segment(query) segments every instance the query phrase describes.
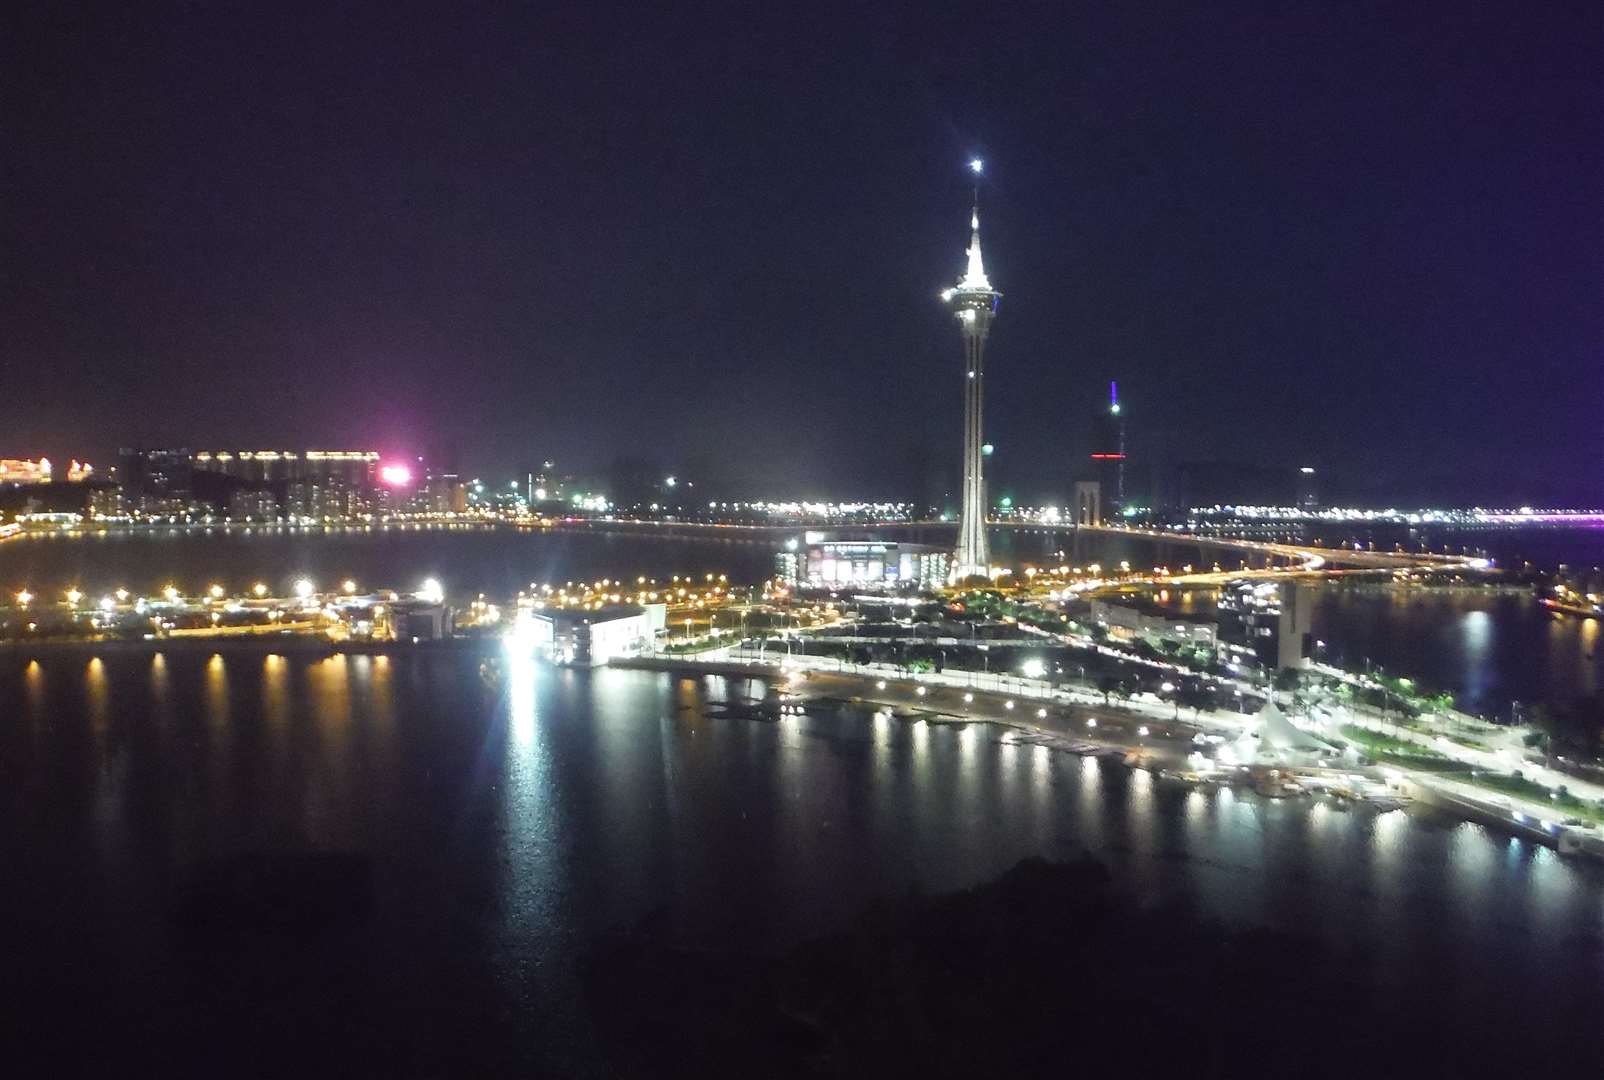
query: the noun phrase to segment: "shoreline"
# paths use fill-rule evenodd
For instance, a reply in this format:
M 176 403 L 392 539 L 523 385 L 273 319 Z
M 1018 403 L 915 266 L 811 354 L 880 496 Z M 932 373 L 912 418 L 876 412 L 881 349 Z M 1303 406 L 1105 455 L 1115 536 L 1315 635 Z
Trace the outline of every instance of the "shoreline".
M 975 690 L 965 712 L 950 708 L 952 691 L 918 694 L 919 680 L 806 670 L 787 672 L 752 664 L 659 657 L 632 658 L 620 667 L 694 675 L 718 675 L 760 679 L 782 698 L 840 702 L 938 725 L 985 724 L 1024 733 L 1026 742 L 1084 757 L 1102 757 L 1195 787 L 1242 787 L 1268 798 L 1335 796 L 1361 805 L 1374 801 L 1390 810 L 1413 804 L 1507 835 L 1566 853 L 1583 853 L 1594 859 L 1604 856 L 1604 841 L 1594 831 L 1576 832 L 1558 824 L 1554 813 L 1496 794 L 1470 790 L 1432 774 L 1376 763 L 1332 769 L 1293 766 L 1248 768 L 1222 779 L 1187 778 L 1193 736 L 1204 728 L 1179 720 L 1166 724 L 1116 709 L 1061 703 L 1006 709 L 1006 693 Z M 1353 795 L 1351 786 L 1339 780 L 1354 775 L 1373 782 L 1388 781 L 1403 793 L 1397 800 Z M 1067 722 L 1082 716 L 1098 722 L 1084 730 Z M 1278 784 L 1287 778 L 1298 782 L 1296 791 L 1282 791 Z
M 1149 716 L 1127 708 L 952 685 L 934 685 L 914 677 L 779 667 L 735 660 L 661 656 L 619 658 L 610 667 L 694 676 L 714 675 L 760 680 L 767 689 L 762 704 L 744 706 L 733 714 L 766 719 L 771 701 L 775 720 L 784 716 L 784 706 L 834 701 L 900 719 L 943 725 L 984 724 L 1018 734 L 1003 741 L 1081 755 L 1118 758 L 1121 764 L 1196 786 L 1243 786 L 1271 796 L 1353 792 L 1341 778 L 1356 776 L 1375 783 L 1385 778 L 1408 793 L 1412 801 L 1504 833 L 1565 850 L 1604 856 L 1604 838 L 1565 825 L 1565 814 L 1498 793 L 1444 788 L 1445 777 L 1378 762 L 1333 770 L 1261 765 L 1223 778 L 1198 775 L 1190 759 L 1198 737 L 1210 730 L 1204 723 Z M 461 637 L 430 641 L 333 641 L 302 633 L 270 636 L 208 636 L 138 639 L 2 641 L 0 654 L 55 653 L 158 655 L 167 652 L 195 655 L 389 656 L 412 650 L 478 656 L 501 656 L 503 640 L 492 637 Z M 1288 779 L 1295 781 L 1293 791 L 1281 788 Z

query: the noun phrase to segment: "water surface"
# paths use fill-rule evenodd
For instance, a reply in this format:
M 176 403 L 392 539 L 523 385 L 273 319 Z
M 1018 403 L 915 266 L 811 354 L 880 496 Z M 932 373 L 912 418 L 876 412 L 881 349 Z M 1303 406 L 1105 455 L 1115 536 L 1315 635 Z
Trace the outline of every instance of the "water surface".
M 595 935 L 647 919 L 675 939 L 770 951 L 835 927 L 876 895 L 977 884 L 1028 855 L 1097 854 L 1145 902 L 1179 900 L 1226 922 L 1312 932 L 1365 957 L 1380 995 L 1437 995 L 1447 1008 L 1495 1009 L 1512 1024 L 1538 1024 L 1604 1002 L 1604 870 L 1422 811 L 1378 813 L 1188 789 L 1117 766 L 1004 742 L 996 729 L 903 723 L 846 710 L 771 723 L 705 717 L 701 704 L 747 688 L 638 671 L 575 672 L 512 662 L 487 680 L 478 653 L 452 649 L 325 657 L 252 645 L 226 649 L 121 647 L 0 650 L 0 857 L 7 869 L 0 905 L 10 971 L 30 989 L 19 1016 L 48 1028 L 99 1032 L 79 1049 L 114 1066 L 121 1048 L 281 1033 L 365 1048 L 355 1059 L 382 1073 L 528 1066 L 588 1070 L 599 1062 L 579 972 Z M 317 929 L 193 929 L 174 913 L 195 870 L 234 856 L 285 852 L 351 852 L 372 866 L 373 907 L 354 924 Z

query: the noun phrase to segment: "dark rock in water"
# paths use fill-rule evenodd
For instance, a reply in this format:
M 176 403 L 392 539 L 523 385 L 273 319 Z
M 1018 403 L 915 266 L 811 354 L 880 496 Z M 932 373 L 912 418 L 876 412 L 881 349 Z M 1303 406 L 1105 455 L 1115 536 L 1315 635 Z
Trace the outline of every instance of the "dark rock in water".
M 746 702 L 711 701 L 705 704 L 702 709 L 703 714 L 713 718 L 724 719 L 728 718 L 761 721 L 777 721 L 781 714 L 780 703 L 775 699 Z
M 343 853 L 309 852 L 244 853 L 197 865 L 181 886 L 172 914 L 183 929 L 204 933 L 267 929 L 309 931 L 351 926 L 366 921 L 373 907 L 373 878 L 371 862 L 366 856 Z

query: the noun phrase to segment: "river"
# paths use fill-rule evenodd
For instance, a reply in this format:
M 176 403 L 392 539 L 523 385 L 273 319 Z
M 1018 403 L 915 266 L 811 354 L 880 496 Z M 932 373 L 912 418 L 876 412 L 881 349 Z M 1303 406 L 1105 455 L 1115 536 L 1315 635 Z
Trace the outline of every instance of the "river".
M 244 1047 L 291 1033 L 308 1052 L 377 1075 L 596 1070 L 603 1059 L 579 972 L 594 936 L 654 916 L 659 930 L 681 940 L 770 951 L 834 927 L 876 896 L 972 886 L 1032 853 L 1066 859 L 1090 850 L 1146 902 L 1180 901 L 1213 918 L 1310 934 L 1365 956 L 1379 1001 L 1415 1009 L 1427 993 L 1445 1013 L 1492 1016 L 1541 1061 L 1554 1024 L 1596 1024 L 1604 965 L 1604 869 L 1420 809 L 1385 813 L 1190 789 L 1112 764 L 1003 742 L 995 729 L 878 720 L 849 708 L 770 723 L 709 717 L 703 707 L 734 692 L 724 681 L 605 669 L 589 673 L 503 660 L 501 677 L 483 677 L 481 654 L 459 647 L 327 656 L 259 645 L 164 644 L 0 649 L 0 859 L 6 869 L 0 907 L 11 986 L 28 988 L 8 1018 L 106 1072 L 141 1047 Z M 174 915 L 191 875 L 221 858 L 284 852 L 350 853 L 372 870 L 372 910 L 345 929 L 196 931 Z

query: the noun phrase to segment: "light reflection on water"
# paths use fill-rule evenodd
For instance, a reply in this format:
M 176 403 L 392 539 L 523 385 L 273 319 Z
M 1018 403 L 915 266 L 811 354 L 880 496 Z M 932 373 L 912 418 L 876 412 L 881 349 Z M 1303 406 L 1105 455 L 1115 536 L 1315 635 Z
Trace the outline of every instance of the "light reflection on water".
M 96 839 L 82 852 L 111 896 L 157 866 L 134 855 L 195 841 L 227 852 L 282 837 L 312 848 L 356 848 L 395 870 L 378 908 L 440 940 L 527 1003 L 573 999 L 572 967 L 589 934 L 626 925 L 663 906 L 682 931 L 771 946 L 830 929 L 877 895 L 964 887 L 993 876 L 1028 854 L 1069 859 L 1088 849 L 1147 900 L 1182 899 L 1229 923 L 1264 923 L 1370 941 L 1383 951 L 1382 969 L 1407 980 L 1418 958 L 1399 942 L 1456 940 L 1527 969 L 1567 970 L 1567 937 L 1604 932 L 1604 873 L 1542 849 L 1424 812 L 1341 810 L 1320 800 L 1264 800 L 1246 791 L 1188 789 L 1147 772 L 1004 740 L 1001 729 L 901 721 L 847 707 L 770 722 L 707 715 L 706 702 L 760 694 L 763 688 L 621 671 L 573 672 L 502 656 L 499 677 L 480 673 L 478 656 L 441 651 L 324 658 L 247 651 L 85 654 L 67 649 L 38 657 L 0 656 L 0 769 L 31 739 L 51 740 L 56 756 L 108 752 L 111 769 L 56 768 L 33 782 L 32 799 L 89 799 Z M 27 819 L 11 819 L 23 849 L 46 840 Z M 79 744 L 78 736 L 104 729 L 127 737 Z M 1508 961 L 1499 950 L 1518 939 L 1523 954 Z
M 1328 643 L 1327 655 L 1335 662 L 1357 669 L 1369 660 L 1392 672 L 1410 675 L 1429 688 L 1455 693 L 1460 707 L 1487 715 L 1506 715 L 1510 701 L 1564 700 L 1599 689 L 1604 658 L 1598 651 L 1599 621 L 1554 614 L 1538 606 L 1530 596 L 1519 593 L 1397 587 L 1391 588 L 1326 586 L 1317 591 L 1313 622 L 1314 635 Z

